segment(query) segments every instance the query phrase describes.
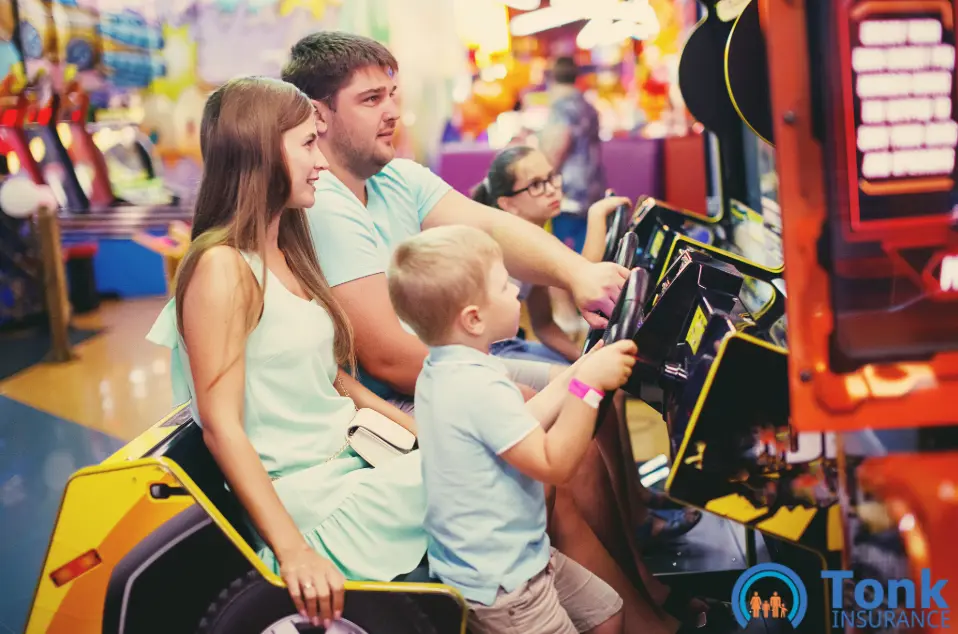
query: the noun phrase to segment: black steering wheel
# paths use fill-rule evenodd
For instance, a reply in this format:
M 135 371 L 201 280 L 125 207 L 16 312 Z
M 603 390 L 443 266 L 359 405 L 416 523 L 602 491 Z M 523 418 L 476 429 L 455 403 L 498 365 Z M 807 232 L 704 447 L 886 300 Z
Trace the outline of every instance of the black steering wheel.
M 640 268 L 631 269 L 629 278 L 624 286 L 611 316 L 607 327 L 601 337 L 606 345 L 627 339 L 632 339 L 642 323 L 643 317 L 643 310 L 648 286 L 649 274 L 647 270 Z M 614 392 L 607 392 L 600 405 L 597 419 L 600 423 L 605 419 L 612 404 Z
M 649 273 L 646 269 L 636 268 L 631 270 L 629 278 L 623 288 L 617 303 L 602 337 L 603 342 L 607 345 L 619 341 L 632 338 L 637 330 L 641 326 L 645 301 L 648 289 Z
M 627 204 L 622 204 L 607 218 L 606 246 L 602 261 L 610 261 L 616 256 L 619 243 L 621 239 L 629 230 L 632 219 L 631 207 Z
M 631 231 L 627 231 L 619 241 L 617 250 L 615 254 L 615 262 L 621 266 L 631 270 L 635 265 L 639 243 L 637 235 Z M 592 328 L 588 333 L 583 350 L 583 354 L 589 351 L 603 335 L 605 329 L 598 329 Z M 623 294 L 625 290 L 623 287 Z

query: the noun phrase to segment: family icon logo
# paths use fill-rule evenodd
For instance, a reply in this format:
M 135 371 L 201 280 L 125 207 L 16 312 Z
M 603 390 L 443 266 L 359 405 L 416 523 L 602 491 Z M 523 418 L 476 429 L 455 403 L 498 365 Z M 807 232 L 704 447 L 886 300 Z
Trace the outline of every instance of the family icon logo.
M 797 628 L 805 617 L 808 603 L 806 588 L 798 575 L 788 567 L 772 563 L 765 563 L 748 568 L 737 580 L 732 593 L 732 605 L 734 616 L 742 628 L 747 628 L 750 621 L 759 619 L 788 620 L 793 628 Z

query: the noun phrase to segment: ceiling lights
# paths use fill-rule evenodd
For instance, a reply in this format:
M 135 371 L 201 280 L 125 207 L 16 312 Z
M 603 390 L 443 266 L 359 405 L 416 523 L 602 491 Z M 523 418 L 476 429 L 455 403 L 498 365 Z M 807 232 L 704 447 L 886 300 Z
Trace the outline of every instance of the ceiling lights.
M 510 22 L 510 30 L 513 36 L 526 36 L 568 24 L 583 19 L 577 12 L 571 12 L 555 7 L 547 7 L 516 16 Z
M 617 43 L 629 38 L 648 39 L 658 34 L 660 27 L 657 16 L 647 0 L 552 0 L 550 6 L 523 13 L 513 18 L 510 23 L 510 30 L 513 36 L 526 36 L 582 20 L 589 20 L 578 35 L 576 42 L 579 48 L 588 49 Z M 539 5 L 538 0 L 509 0 L 510 5 Z
M 528 11 L 538 9 L 541 3 L 541 0 L 503 0 L 503 2 L 506 6 L 517 10 Z

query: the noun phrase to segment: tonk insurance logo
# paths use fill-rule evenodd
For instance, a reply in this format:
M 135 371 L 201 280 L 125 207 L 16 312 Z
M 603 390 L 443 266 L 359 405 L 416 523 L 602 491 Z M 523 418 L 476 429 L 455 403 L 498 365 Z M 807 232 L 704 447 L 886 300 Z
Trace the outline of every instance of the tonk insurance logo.
M 945 579 L 933 580 L 930 570 L 924 569 L 917 581 L 906 579 L 891 579 L 884 582 L 877 579 L 859 579 L 850 587 L 854 590 L 846 595 L 844 582 L 853 580 L 853 572 L 844 570 L 821 571 L 821 583 L 829 582 L 830 614 L 831 626 L 839 631 L 848 628 L 882 630 L 951 629 L 949 607 L 942 593 L 947 583 Z M 788 620 L 796 630 L 805 617 L 808 606 L 808 593 L 802 579 L 791 569 L 780 564 L 766 563 L 749 568 L 739 578 L 733 589 L 732 602 L 733 612 L 740 626 L 746 629 L 752 620 Z M 813 588 L 817 596 L 822 596 L 819 588 Z
M 839 628 L 908 630 L 929 629 L 951 629 L 949 607 L 941 593 L 948 581 L 944 579 L 933 580 L 929 569 L 922 569 L 918 583 L 909 579 L 889 579 L 886 584 L 876 579 L 861 579 L 855 583 L 851 606 L 845 595 L 843 581 L 854 579 L 851 571 L 822 571 L 822 578 L 830 580 L 830 591 L 833 627 Z
M 808 604 L 806 588 L 797 574 L 787 567 L 772 563 L 765 563 L 750 568 L 741 575 L 733 588 L 732 597 L 733 613 L 741 628 L 747 628 L 751 620 L 788 620 L 793 628 L 797 628 L 805 617 Z

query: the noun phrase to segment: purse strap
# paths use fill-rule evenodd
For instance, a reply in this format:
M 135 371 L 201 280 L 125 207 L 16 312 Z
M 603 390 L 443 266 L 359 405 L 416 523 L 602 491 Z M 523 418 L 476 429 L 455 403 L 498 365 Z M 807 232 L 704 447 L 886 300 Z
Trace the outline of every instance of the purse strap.
M 337 375 L 336 381 L 338 385 L 341 392 L 342 396 L 352 399 L 343 382 L 341 376 Z M 354 408 L 357 412 L 359 408 L 356 405 L 354 401 L 353 402 Z
M 347 436 L 345 443 L 334 453 L 325 460 L 324 464 L 329 462 L 341 455 L 350 445 L 350 438 Z M 352 400 L 340 376 L 337 376 L 336 382 L 341 390 L 342 395 Z M 358 411 L 354 401 L 354 410 Z

